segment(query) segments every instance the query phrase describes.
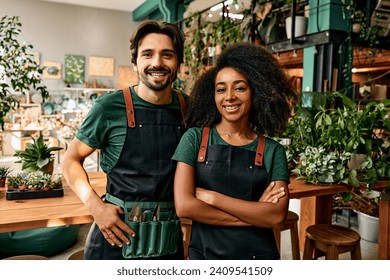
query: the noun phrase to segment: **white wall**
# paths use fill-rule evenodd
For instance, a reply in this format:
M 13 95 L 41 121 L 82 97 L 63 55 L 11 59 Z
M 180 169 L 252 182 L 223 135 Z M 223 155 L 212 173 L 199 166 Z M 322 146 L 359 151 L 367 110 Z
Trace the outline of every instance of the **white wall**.
M 117 83 L 117 70 L 118 66 L 131 66 L 129 46 L 129 38 L 139 22 L 133 22 L 131 13 L 111 10 L 82 7 L 73 5 L 52 3 L 42 1 L 20 0 L 0 0 L 0 16 L 18 16 L 22 25 L 22 32 L 19 38 L 33 45 L 35 51 L 40 52 L 40 61 L 52 61 L 62 63 L 62 79 L 64 79 L 64 59 L 66 54 L 77 55 L 84 55 L 86 61 L 85 81 L 92 81 L 96 78 L 99 83 L 103 83 L 111 87 L 116 87 Z M 88 61 L 90 56 L 114 57 L 115 67 L 114 77 L 111 78 L 101 77 L 88 77 Z M 65 85 L 63 80 L 52 80 L 46 79 L 45 82 L 49 90 L 62 89 Z

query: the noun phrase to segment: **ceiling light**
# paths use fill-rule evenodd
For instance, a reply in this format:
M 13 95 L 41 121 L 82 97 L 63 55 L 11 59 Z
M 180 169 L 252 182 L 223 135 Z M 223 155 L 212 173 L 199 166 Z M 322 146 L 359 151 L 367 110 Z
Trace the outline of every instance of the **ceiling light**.
M 224 13 L 225 18 L 227 16 L 228 16 L 233 19 L 243 19 L 244 15 L 242 14 L 238 14 L 228 13 L 230 14 Z M 222 16 L 222 12 L 220 12 L 219 15 Z
M 227 0 L 229 1 L 225 1 L 223 5 L 223 3 L 220 3 L 210 8 L 211 11 L 216 11 L 222 8 L 224 4 L 227 5 L 232 4 L 233 0 Z

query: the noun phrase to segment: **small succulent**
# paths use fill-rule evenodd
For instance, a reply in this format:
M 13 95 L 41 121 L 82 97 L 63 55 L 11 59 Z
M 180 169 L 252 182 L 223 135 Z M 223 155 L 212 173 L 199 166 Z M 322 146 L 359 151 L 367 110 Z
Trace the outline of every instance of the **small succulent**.
M 12 171 L 13 170 L 9 167 L 7 167 L 1 166 L 0 169 L 0 178 L 6 178 Z
M 7 178 L 7 185 L 10 187 L 17 188 L 19 184 L 19 176 L 15 175 L 9 175 Z

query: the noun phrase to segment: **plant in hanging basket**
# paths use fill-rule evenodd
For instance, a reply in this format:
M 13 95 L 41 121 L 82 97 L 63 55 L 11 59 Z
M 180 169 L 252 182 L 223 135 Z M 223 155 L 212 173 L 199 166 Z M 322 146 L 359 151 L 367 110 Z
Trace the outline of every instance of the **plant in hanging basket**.
M 34 143 L 27 143 L 25 151 L 19 150 L 13 155 L 21 159 L 14 163 L 22 163 L 22 170 L 28 172 L 33 172 L 38 171 L 47 172 L 45 168 L 48 164 L 52 164 L 55 158 L 53 152 L 61 150 L 64 148 L 56 146 L 52 147 L 48 147 L 44 140 L 42 135 L 38 135 L 40 136 L 36 139 L 32 138 Z

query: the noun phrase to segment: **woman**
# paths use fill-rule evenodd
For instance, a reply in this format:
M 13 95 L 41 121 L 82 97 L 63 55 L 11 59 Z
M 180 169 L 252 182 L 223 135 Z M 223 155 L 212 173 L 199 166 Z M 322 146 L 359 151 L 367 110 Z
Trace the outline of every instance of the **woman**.
M 283 145 L 263 135 L 273 136 L 280 135 L 286 127 L 290 112 L 290 101 L 295 99 L 295 95 L 289 86 L 287 78 L 273 56 L 263 48 L 249 43 L 239 43 L 228 47 L 220 54 L 214 68 L 203 74 L 195 84 L 192 93 L 186 119 L 189 129 L 183 136 L 173 157 L 177 164 L 174 186 L 174 193 L 176 210 L 179 217 L 187 218 L 193 220 L 189 254 L 189 259 L 279 259 L 280 257 L 272 230 L 282 225 L 287 214 L 289 197 L 288 192 L 289 174 Z

